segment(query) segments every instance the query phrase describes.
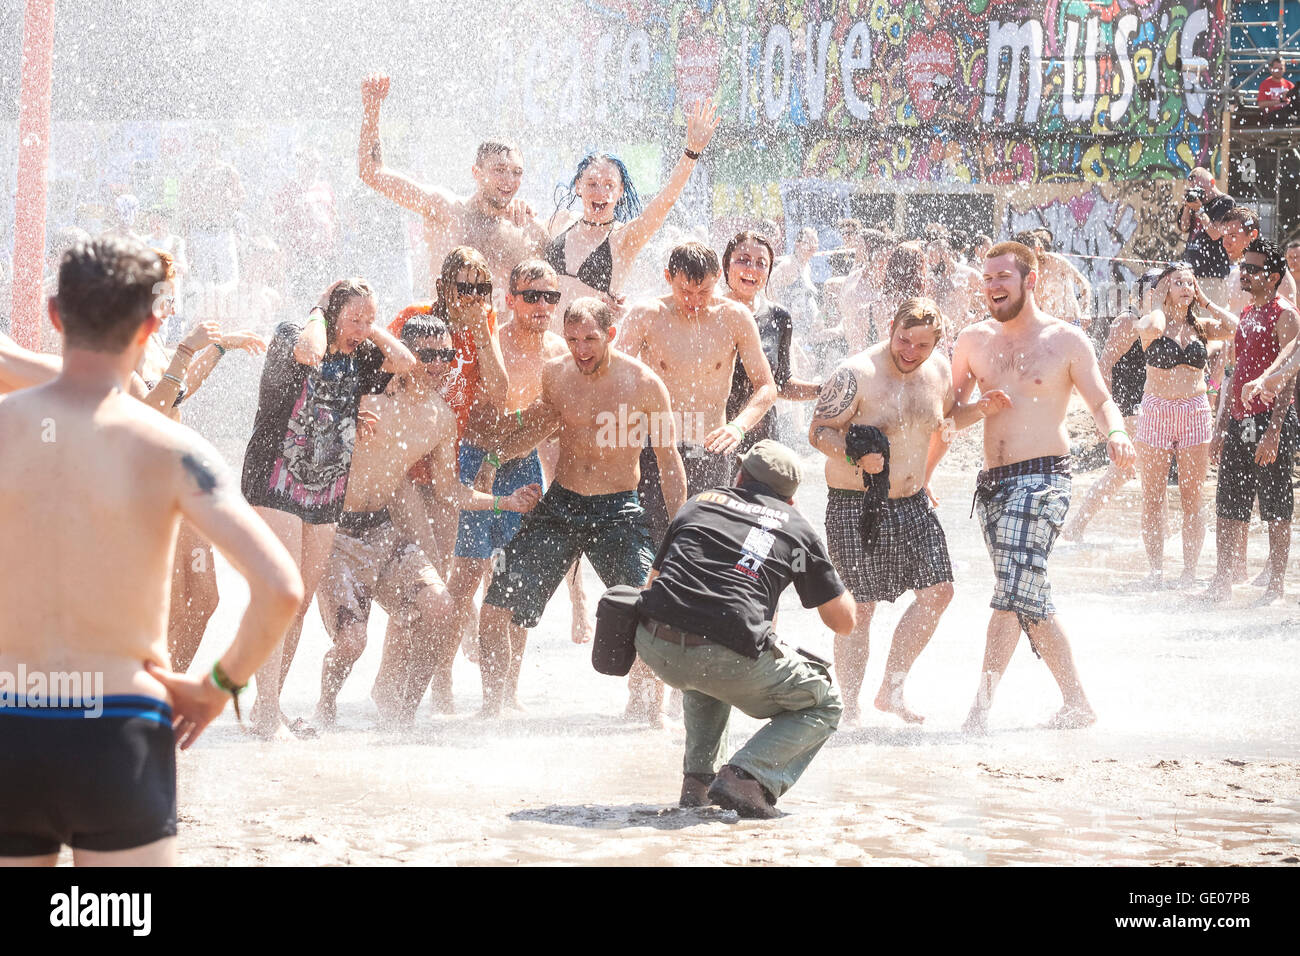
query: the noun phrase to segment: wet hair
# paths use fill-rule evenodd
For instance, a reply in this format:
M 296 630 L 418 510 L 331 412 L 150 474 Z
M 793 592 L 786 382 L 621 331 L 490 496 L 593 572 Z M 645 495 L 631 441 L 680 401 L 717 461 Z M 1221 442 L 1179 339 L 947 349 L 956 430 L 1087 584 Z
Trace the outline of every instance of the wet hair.
M 615 314 L 613 308 L 602 300 L 594 297 L 578 297 L 570 303 L 565 312 L 564 319 L 564 324 L 582 322 L 588 319 L 594 319 L 602 331 L 607 332 L 615 320 Z
M 738 246 L 745 242 L 753 242 L 763 246 L 767 250 L 769 275 L 776 258 L 771 241 L 762 233 L 752 230 L 742 230 L 734 235 L 728 242 L 724 250 L 721 262 L 723 279 L 726 281 L 733 253 Z
M 849 242 L 854 237 L 858 236 L 862 231 L 862 224 L 860 220 L 855 218 L 850 217 L 842 219 L 836 224 L 839 231 L 845 242 Z
M 1236 205 L 1229 210 L 1219 221 L 1219 226 L 1232 222 L 1239 224 L 1245 231 L 1259 231 L 1259 220 L 1253 211 L 1244 206 Z
M 1176 272 L 1183 271 L 1189 271 L 1194 273 L 1194 268 L 1191 263 L 1179 260 L 1168 264 L 1158 271 L 1154 271 L 1156 284 Z M 1206 341 L 1207 337 L 1196 313 L 1196 304 L 1195 301 L 1189 304 L 1186 316 L 1186 322 L 1191 325 L 1195 333 L 1202 341 Z M 1143 275 L 1144 279 L 1152 273 L 1148 273 Z M 1166 291 L 1166 298 L 1170 294 Z M 1161 305 L 1163 311 L 1164 301 Z
M 486 275 L 491 276 L 491 271 L 484 256 L 477 250 L 472 247 L 463 245 L 453 248 L 443 260 L 439 278 L 438 297 L 434 307 L 434 314 L 446 316 L 446 299 L 449 289 L 454 288 L 459 272 L 467 266 L 477 269 Z
M 516 145 L 508 141 L 496 140 L 487 140 L 478 145 L 475 155 L 475 166 L 481 168 L 492 156 L 516 153 L 522 157 L 522 153 Z
M 556 272 L 549 262 L 539 259 L 529 259 L 521 262 L 511 271 L 509 278 L 509 291 L 513 295 L 521 284 L 544 278 L 548 278 L 558 282 L 558 277 Z
M 694 284 L 720 274 L 720 265 L 716 253 L 710 248 L 699 242 L 687 242 L 678 245 L 671 250 L 666 268 L 671 277 L 681 273 Z
M 68 347 L 118 354 L 127 348 L 145 320 L 151 315 L 159 284 L 165 281 L 165 266 L 156 252 L 137 240 L 114 236 L 105 236 L 94 240 L 78 242 L 64 253 L 59 266 L 56 304 Z
M 625 223 L 641 214 L 642 203 L 625 164 L 619 157 L 606 153 L 589 153 L 579 163 L 567 190 L 560 195 L 556 209 L 570 207 L 577 198 L 576 187 L 586 170 L 595 162 L 610 162 L 617 170 L 621 178 L 623 193 L 614 208 L 614 219 Z M 557 192 L 564 188 L 559 186 Z
M 901 303 L 892 318 L 891 325 L 891 334 L 900 326 L 905 329 L 923 325 L 932 327 L 940 339 L 944 335 L 945 321 L 936 302 L 932 298 L 916 296 L 908 298 Z
M 420 339 L 440 337 L 450 335 L 450 331 L 446 322 L 440 317 L 429 314 L 417 314 L 407 319 L 402 328 L 400 337 L 403 342 L 408 344 Z
M 339 315 L 348 302 L 358 298 L 375 299 L 375 293 L 365 280 L 359 277 L 351 277 L 338 283 L 331 292 L 324 309 L 324 317 L 327 334 L 327 340 L 331 345 L 335 340 Z
M 1284 251 L 1276 242 L 1262 237 L 1257 237 L 1246 247 L 1245 251 L 1263 256 L 1265 260 L 1265 267 L 1267 274 L 1279 274 L 1278 282 L 1274 284 L 1275 291 L 1287 273 L 1287 265 Z
M 869 254 L 879 251 L 889 246 L 892 241 L 887 233 L 882 230 L 874 228 L 864 228 L 857 236 Z
M 1037 253 L 1028 245 L 1017 241 L 1007 242 L 996 243 L 985 255 L 985 259 L 997 258 L 1006 255 L 1013 255 L 1022 278 L 1027 277 L 1030 272 L 1038 269 L 1039 263 Z
M 921 296 L 925 265 L 925 259 L 923 251 L 915 245 L 904 243 L 895 248 L 886 260 L 883 279 L 883 291 L 887 296 L 908 298 Z
M 163 265 L 165 276 L 165 281 L 174 282 L 177 275 L 174 258 L 171 254 L 161 249 L 153 248 L 152 251 L 157 254 Z

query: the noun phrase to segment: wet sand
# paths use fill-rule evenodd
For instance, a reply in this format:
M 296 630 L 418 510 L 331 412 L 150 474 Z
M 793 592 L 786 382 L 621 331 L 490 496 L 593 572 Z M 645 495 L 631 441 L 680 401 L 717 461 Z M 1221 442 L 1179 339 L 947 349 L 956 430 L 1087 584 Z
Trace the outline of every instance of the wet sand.
M 1295 865 L 1300 859 L 1300 719 L 1295 679 L 1300 673 L 1300 575 L 1291 574 L 1285 607 L 1250 609 L 1259 589 L 1239 586 L 1231 611 L 1206 612 L 1176 589 L 1150 594 L 1130 590 L 1146 570 L 1136 525 L 1136 482 L 1092 526 L 1087 545 L 1062 544 L 1053 561 L 1054 592 L 1099 723 L 1083 731 L 1039 730 L 1061 703 L 1051 676 L 1023 640 L 997 693 L 987 739 L 959 734 L 982 657 L 992 575 L 977 526 L 968 516 L 974 472 L 953 466 L 935 481 L 956 570 L 956 598 L 908 680 L 908 703 L 928 719 L 918 728 L 871 709 L 892 629 L 909 598 L 877 611 L 859 728 L 842 727 L 779 806 L 788 815 L 772 822 L 740 821 L 728 811 L 677 809 L 683 731 L 648 729 L 622 721 L 625 684 L 590 669 L 588 648 L 570 642 L 568 595 L 562 587 L 531 640 L 520 686 L 526 713 L 487 723 L 478 719 L 478 670 L 460 656 L 455 669 L 457 716 L 434 716 L 426 700 L 413 731 L 399 735 L 376 730 L 369 692 L 385 621 L 377 608 L 370 624 L 371 643 L 340 697 L 341 730 L 311 741 L 263 742 L 245 738 L 228 712 L 191 751 L 180 755 L 180 862 L 191 865 L 835 864 Z M 327 637 L 313 609 L 285 692 L 287 714 L 311 714 Z M 223 601 L 195 666 L 210 665 L 229 638 L 246 597 L 228 567 L 221 566 Z M 831 635 L 787 593 L 779 628 L 790 642 L 829 656 Z M 825 484 L 809 480 L 798 503 L 820 526 Z M 1266 545 L 1258 529 L 1250 541 L 1251 574 L 1261 568 Z M 759 724 L 740 715 L 731 726 L 735 749 Z M 1167 569 L 1181 568 L 1176 533 L 1167 544 Z M 1213 533 L 1200 562 L 1202 583 L 1213 568 Z M 1098 471 L 1076 478 L 1076 502 Z M 600 591 L 584 565 L 590 595 Z

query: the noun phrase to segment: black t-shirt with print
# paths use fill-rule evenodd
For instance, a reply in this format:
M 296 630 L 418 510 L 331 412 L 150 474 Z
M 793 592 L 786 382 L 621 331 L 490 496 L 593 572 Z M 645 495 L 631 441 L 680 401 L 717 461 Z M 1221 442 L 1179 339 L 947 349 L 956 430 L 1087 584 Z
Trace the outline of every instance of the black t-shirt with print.
M 293 349 L 304 325 L 286 321 L 276 329 L 266 356 L 259 391 L 258 407 L 244 461 L 241 488 L 249 503 L 291 513 L 312 524 L 336 523 L 342 510 L 356 434 L 356 419 L 361 395 L 382 392 L 392 376 L 382 371 L 383 353 L 370 341 L 363 342 L 351 354 L 328 353 L 317 367 L 304 366 L 293 359 Z
M 781 594 L 792 582 L 804 608 L 817 607 L 839 596 L 845 589 L 830 561 L 823 539 L 794 507 L 762 484 L 705 490 L 687 501 L 670 525 L 652 567 L 660 573 L 642 596 L 641 611 L 654 620 L 703 636 L 753 660 L 771 643 L 774 617 Z

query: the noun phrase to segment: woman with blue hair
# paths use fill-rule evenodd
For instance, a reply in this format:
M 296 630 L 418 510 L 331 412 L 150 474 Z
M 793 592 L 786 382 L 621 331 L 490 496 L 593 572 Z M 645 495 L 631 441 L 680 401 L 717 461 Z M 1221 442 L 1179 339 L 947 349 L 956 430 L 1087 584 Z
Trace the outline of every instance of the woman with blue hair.
M 545 257 L 559 275 L 562 301 L 555 315 L 562 318 L 567 302 L 582 296 L 595 296 L 617 307 L 620 297 L 618 292 L 634 259 L 663 223 L 684 188 L 702 152 L 708 144 L 720 120 L 711 100 L 696 101 L 688 111 L 685 150 L 662 188 L 644 208 L 622 160 L 607 153 L 589 153 L 580 163 L 551 223 L 553 237 L 546 248 Z M 574 218 L 560 211 L 571 206 L 575 200 L 581 200 L 583 210 Z

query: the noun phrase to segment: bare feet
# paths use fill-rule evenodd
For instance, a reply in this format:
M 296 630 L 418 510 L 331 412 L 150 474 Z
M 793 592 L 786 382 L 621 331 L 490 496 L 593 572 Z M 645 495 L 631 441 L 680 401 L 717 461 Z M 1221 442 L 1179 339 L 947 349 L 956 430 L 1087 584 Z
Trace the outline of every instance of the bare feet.
M 858 726 L 861 722 L 861 712 L 859 704 L 855 701 L 853 702 L 845 701 L 843 713 L 841 719 L 841 724 L 846 727 L 853 727 Z
M 1063 706 L 1043 727 L 1049 729 L 1077 729 L 1093 725 L 1096 721 L 1096 714 L 1088 707 L 1068 706 Z
M 1212 579 L 1206 590 L 1194 598 L 1203 604 L 1215 605 L 1226 604 L 1231 600 L 1232 594 L 1231 585 L 1224 583 L 1217 578 Z
M 977 707 L 973 707 L 961 728 L 961 732 L 968 735 L 981 736 L 987 736 L 989 732 L 987 721 L 987 711 Z
M 519 713 L 527 713 L 526 708 L 514 697 L 512 697 L 504 703 L 504 708 Z
M 880 711 L 897 715 L 907 723 L 918 724 L 923 723 L 924 717 L 912 711 L 905 705 L 901 683 L 892 688 L 882 685 L 880 690 L 874 702 L 874 706 Z
M 1268 588 L 1271 580 L 1271 566 L 1267 564 L 1254 580 L 1250 582 L 1252 586 Z
M 1181 589 L 1189 588 L 1195 586 L 1197 582 L 1196 573 L 1194 569 L 1190 569 L 1183 572 L 1178 579 L 1176 586 Z
M 264 740 L 289 741 L 296 739 L 287 726 L 281 719 L 269 724 L 254 724 L 250 722 L 244 729 L 246 733 Z
M 1163 590 L 1165 586 L 1162 570 L 1152 570 L 1142 579 L 1137 583 L 1137 590 Z
M 312 726 L 325 730 L 331 729 L 335 726 L 337 718 L 337 700 L 328 700 L 323 696 L 320 700 L 314 713 L 310 720 Z
M 300 716 L 287 725 L 288 732 L 298 739 L 314 739 L 319 737 L 319 730 L 306 720 Z
M 440 683 L 435 680 L 430 689 L 432 706 L 434 713 L 450 715 L 455 713 L 454 699 L 450 685 L 446 683 Z
M 1279 606 L 1284 603 L 1284 592 L 1279 588 L 1269 587 L 1259 599 L 1254 603 L 1253 607 Z

